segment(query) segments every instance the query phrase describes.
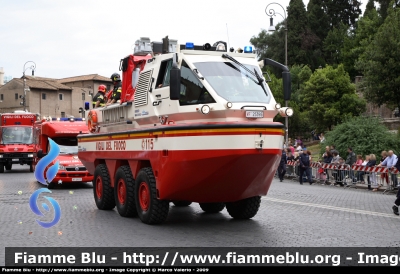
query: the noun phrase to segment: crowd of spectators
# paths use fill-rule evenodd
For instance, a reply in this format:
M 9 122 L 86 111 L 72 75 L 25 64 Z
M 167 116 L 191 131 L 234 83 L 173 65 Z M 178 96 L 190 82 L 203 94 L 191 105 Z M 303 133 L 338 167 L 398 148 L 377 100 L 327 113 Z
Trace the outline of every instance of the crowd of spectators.
M 382 166 L 387 167 L 391 172 L 395 168 L 400 169 L 400 163 L 397 156 L 392 150 L 386 151 L 382 151 L 379 163 L 375 154 L 361 155 L 356 155 L 352 148 L 348 146 L 346 158 L 340 156 L 334 145 L 326 146 L 325 151 L 322 156 L 318 158 L 319 163 L 333 164 L 336 166 L 344 166 L 351 167 L 354 165 L 368 167 Z M 388 173 L 380 173 L 381 181 L 377 181 L 377 175 L 375 172 L 355 171 L 352 168 L 343 170 L 339 169 L 327 169 L 319 168 L 316 175 L 316 179 L 321 180 L 325 184 L 340 186 L 344 186 L 348 184 L 357 183 L 363 183 L 367 182 L 369 191 L 376 191 L 383 186 L 382 182 L 386 181 L 386 184 L 389 184 L 389 178 Z M 286 164 L 289 160 L 297 162 L 297 170 L 292 166 L 287 166 L 289 175 L 296 172 L 299 177 L 299 183 L 302 184 L 305 179 L 311 184 L 313 183 L 310 166 L 312 161 L 311 153 L 303 144 L 300 138 L 296 139 L 293 143 L 289 137 L 288 147 L 283 149 L 282 156 L 278 173 L 281 183 L 284 179 L 284 175 L 286 172 Z M 390 173 L 392 185 L 397 186 L 397 174 Z

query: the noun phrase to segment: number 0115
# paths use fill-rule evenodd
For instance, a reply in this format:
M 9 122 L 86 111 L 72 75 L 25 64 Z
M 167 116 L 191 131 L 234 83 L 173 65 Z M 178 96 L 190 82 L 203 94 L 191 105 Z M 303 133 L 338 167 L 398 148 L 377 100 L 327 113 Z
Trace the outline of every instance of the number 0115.
M 153 139 L 143 139 L 142 142 L 142 149 L 145 150 L 153 150 L 154 146 L 154 144 Z

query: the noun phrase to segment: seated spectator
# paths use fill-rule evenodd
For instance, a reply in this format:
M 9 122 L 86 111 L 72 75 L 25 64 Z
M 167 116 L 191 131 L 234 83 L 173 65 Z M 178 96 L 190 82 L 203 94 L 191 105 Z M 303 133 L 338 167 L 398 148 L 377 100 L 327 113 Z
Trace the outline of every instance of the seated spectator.
M 386 184 L 389 185 L 388 173 L 381 173 L 381 179 L 382 181 L 386 181 Z M 387 151 L 382 151 L 381 155 L 381 159 L 380 164 L 382 164 L 385 159 L 386 159 L 388 155 Z
M 316 175 L 316 180 L 322 181 L 322 185 L 325 185 L 326 177 L 326 170 L 325 170 L 321 167 L 319 168 L 318 169 Z M 318 163 L 321 165 L 323 163 L 323 159 L 321 158 L 319 158 Z
M 357 155 L 357 159 L 355 163 L 357 166 L 361 166 L 364 161 L 362 155 Z
M 345 166 L 345 160 L 341 157 L 340 156 L 337 166 L 339 170 L 337 170 L 336 182 L 336 186 L 344 186 L 345 172 L 344 170 L 340 170 L 341 167 Z
M 295 158 L 290 149 L 287 149 L 287 160 L 288 162 L 293 161 L 294 161 Z M 287 172 L 288 176 L 290 176 L 294 174 L 294 167 L 292 166 L 287 166 Z
M 360 183 L 365 183 L 364 179 L 364 175 L 367 173 L 364 171 L 358 171 L 357 174 L 357 182 Z M 356 165 L 359 166 L 366 167 L 370 160 L 370 155 L 366 155 L 366 157 L 365 159 L 360 165 L 358 164 L 359 160 L 357 160 Z M 358 155 L 358 158 L 361 159 L 362 159 L 362 155 Z
M 330 185 L 334 185 L 333 180 L 334 179 L 336 180 L 338 173 L 336 169 L 327 169 L 328 177 L 326 183 L 330 183 Z M 331 165 L 332 164 L 338 165 L 340 157 L 337 151 L 335 151 L 334 153 L 333 151 L 333 156 L 331 161 Z

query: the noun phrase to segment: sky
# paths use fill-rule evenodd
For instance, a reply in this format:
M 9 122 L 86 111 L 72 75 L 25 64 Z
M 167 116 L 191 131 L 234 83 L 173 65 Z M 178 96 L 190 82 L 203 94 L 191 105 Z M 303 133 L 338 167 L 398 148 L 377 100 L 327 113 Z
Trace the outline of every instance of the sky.
M 142 37 L 149 37 L 151 41 L 161 42 L 163 37 L 167 36 L 171 39 L 176 39 L 181 44 L 192 42 L 197 45 L 212 44 L 218 41 L 226 41 L 229 47 L 239 48 L 250 45 L 251 36 L 257 36 L 260 31 L 269 27 L 269 18 L 265 12 L 267 5 L 278 13 L 283 14 L 283 8 L 271 1 L 242 1 L 234 0 L 226 1 L 204 0 L 198 1 L 172 0 L 168 1 L 162 0 L 143 1 L 133 0 L 115 0 L 111 1 L 97 0 L 20 0 L 16 1 L 0 0 L 0 65 L 3 69 L 6 77 L 20 78 L 26 68 L 25 75 L 31 75 L 31 65 L 35 65 L 35 76 L 54 78 L 63 78 L 91 74 L 97 74 L 108 77 L 115 72 L 119 72 L 119 63 L 121 59 L 132 53 L 135 41 Z M 289 0 L 274 1 L 285 7 L 289 5 Z M 284 19 L 277 14 L 275 22 L 280 22 Z M 303 0 L 306 7 L 309 0 Z M 367 1 L 362 6 L 363 11 Z

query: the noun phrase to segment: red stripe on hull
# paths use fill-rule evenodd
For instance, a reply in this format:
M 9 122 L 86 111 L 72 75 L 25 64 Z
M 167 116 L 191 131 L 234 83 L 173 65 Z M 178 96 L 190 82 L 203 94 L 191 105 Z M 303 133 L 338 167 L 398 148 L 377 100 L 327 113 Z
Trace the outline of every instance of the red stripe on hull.
M 95 166 L 94 159 L 124 159 L 130 161 L 135 161 L 139 159 L 150 160 L 156 179 L 159 198 L 165 200 L 185 200 L 195 202 L 228 202 L 235 201 L 258 195 L 266 195 L 268 191 L 281 157 L 281 149 L 265 149 L 261 150 L 251 149 L 241 150 L 205 150 L 183 151 L 168 151 L 168 156 L 162 156 L 163 151 L 130 152 L 128 156 L 126 152 L 118 153 L 114 152 L 79 152 L 80 160 L 93 175 Z

